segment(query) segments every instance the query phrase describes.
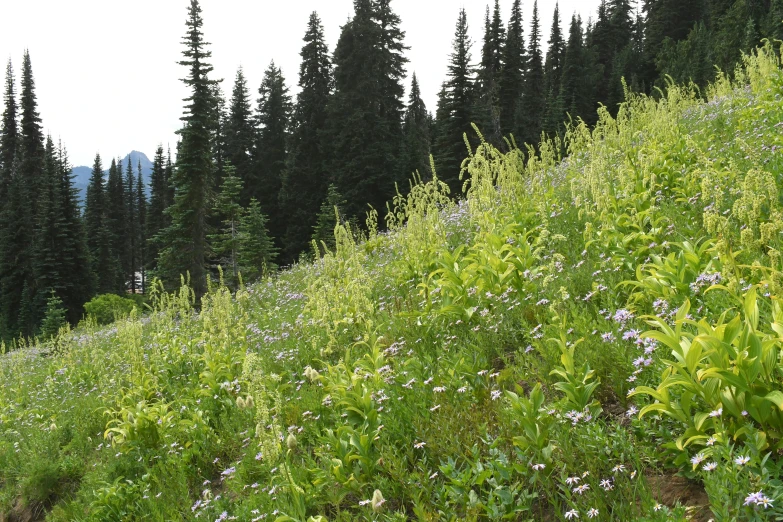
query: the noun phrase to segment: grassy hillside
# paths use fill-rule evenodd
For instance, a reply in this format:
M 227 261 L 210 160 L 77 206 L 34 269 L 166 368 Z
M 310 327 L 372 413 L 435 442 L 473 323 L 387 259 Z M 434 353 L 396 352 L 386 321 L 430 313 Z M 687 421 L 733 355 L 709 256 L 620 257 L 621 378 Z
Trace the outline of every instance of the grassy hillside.
M 552 143 L 543 144 L 540 157 L 525 163 L 519 150 L 506 154 L 482 145 L 467 161 L 467 199 L 453 204 L 437 181 L 415 186 L 410 196 L 395 201 L 386 232 L 357 239 L 346 228 L 337 228 L 335 252 L 233 295 L 216 285 L 196 313 L 187 288 L 174 295 L 155 293 L 153 313 L 117 322 L 112 329 L 84 327 L 62 336 L 50 356 L 29 348 L 0 357 L 0 520 L 241 520 L 245 521 L 456 520 L 774 520 L 783 515 L 780 450 L 783 439 L 783 310 L 781 306 L 783 207 L 783 77 L 777 56 L 767 47 L 738 71 L 735 81 L 719 80 L 704 103 L 687 89 L 672 87 L 660 101 L 632 96 L 615 121 L 604 111 L 595 131 L 574 126 L 567 139 L 568 158 L 560 160 Z

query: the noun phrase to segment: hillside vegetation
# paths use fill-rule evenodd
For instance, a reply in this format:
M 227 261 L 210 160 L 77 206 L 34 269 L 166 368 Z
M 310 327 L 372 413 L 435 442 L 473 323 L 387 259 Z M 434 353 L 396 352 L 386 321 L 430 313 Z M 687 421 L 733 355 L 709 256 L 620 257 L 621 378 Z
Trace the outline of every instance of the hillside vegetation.
M 391 520 L 772 520 L 783 515 L 780 450 L 783 440 L 783 309 L 781 302 L 783 76 L 776 53 L 769 45 L 747 60 L 731 81 L 721 76 L 703 101 L 690 89 L 673 86 L 659 100 L 631 94 L 615 120 L 602 110 L 595 130 L 573 125 L 563 146 L 546 141 L 530 162 L 519 149 L 505 154 L 483 143 L 465 161 L 466 197 L 455 204 L 437 179 L 415 185 L 408 197 L 397 197 L 386 220 L 389 232 L 361 234 L 338 225 L 334 252 L 233 294 L 215 282 L 196 310 L 187 286 L 175 294 L 152 292 L 153 311 L 100 328 L 87 325 L 60 335 L 47 354 L 31 347 L 0 358 L 0 520 L 244 520 L 309 521 Z

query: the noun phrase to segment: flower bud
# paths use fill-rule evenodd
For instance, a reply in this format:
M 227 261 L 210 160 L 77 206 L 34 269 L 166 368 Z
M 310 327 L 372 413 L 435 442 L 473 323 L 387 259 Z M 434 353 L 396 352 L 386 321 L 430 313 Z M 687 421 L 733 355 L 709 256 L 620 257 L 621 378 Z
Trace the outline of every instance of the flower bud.
M 383 504 L 386 502 L 380 490 L 376 489 L 373 494 L 371 502 L 372 509 L 374 513 L 381 513 Z
M 287 448 L 290 450 L 295 450 L 298 444 L 297 440 L 294 434 L 290 433 L 287 438 L 286 441 Z

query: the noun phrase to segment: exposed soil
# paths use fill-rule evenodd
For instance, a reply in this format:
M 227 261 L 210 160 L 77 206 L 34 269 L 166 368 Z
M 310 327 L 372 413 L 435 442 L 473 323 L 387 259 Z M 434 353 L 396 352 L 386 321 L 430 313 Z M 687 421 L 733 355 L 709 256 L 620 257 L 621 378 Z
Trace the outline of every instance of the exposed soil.
M 674 475 L 662 475 L 660 476 L 647 476 L 646 479 L 652 493 L 658 502 L 669 507 L 673 507 L 678 503 L 683 506 L 689 507 L 689 520 L 696 522 L 707 522 L 711 517 L 711 512 L 709 508 L 709 499 L 702 485 Z

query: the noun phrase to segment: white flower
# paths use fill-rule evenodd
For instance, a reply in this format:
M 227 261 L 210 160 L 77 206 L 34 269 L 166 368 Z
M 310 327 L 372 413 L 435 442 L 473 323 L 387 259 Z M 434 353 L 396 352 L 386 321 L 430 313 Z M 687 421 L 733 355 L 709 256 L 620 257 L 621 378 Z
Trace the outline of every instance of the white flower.
M 591 508 L 588 512 L 587 514 L 589 518 L 593 518 L 598 516 L 599 514 L 599 510 L 595 508 Z
M 570 519 L 574 518 L 578 519 L 579 517 L 579 512 L 573 509 L 565 513 L 565 518 L 570 520 Z
M 746 464 L 750 461 L 750 458 L 746 456 L 740 456 L 736 458 L 735 457 L 734 461 L 736 465 L 742 466 Z

